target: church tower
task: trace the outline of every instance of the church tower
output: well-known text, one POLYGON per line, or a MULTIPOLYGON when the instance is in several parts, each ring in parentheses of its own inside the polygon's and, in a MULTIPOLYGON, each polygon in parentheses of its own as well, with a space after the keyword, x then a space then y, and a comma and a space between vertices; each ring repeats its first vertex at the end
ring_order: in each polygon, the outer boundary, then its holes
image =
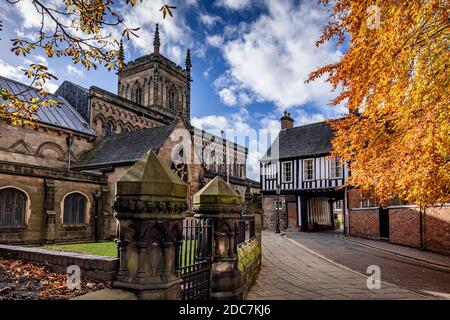
POLYGON ((161 43, 159 27, 157 23, 155 30, 153 42, 153 53, 141 57, 127 63, 123 62, 122 66, 118 74, 118 95, 144 107, 170 114, 175 116, 181 113, 189 122, 190 118, 190 104, 191 70, 192 66, 191 62, 190 51, 187 51, 185 69, 162 55, 160 51, 161 43))

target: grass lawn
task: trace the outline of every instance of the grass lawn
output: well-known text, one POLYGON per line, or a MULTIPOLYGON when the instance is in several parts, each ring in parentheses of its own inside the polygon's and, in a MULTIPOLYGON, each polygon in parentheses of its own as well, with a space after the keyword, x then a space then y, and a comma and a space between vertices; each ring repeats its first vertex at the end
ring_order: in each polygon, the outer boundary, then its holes
POLYGON ((62 244, 48 245, 39 247, 39 248, 48 250, 52 250, 72 252, 102 256, 117 257, 117 244, 114 242, 100 242, 96 243, 82 243, 66 244, 62 244))
MULTIPOLYGON (((73 252, 85 254, 89 254, 102 256, 117 257, 117 244, 114 242, 100 242, 96 243, 82 243, 64 244, 60 244, 41 246, 38 248, 49 250, 64 251, 69 252, 73 252)), ((181 262, 183 266, 187 264, 189 265, 194 262, 194 253, 197 245, 196 240, 183 240, 181 262)))

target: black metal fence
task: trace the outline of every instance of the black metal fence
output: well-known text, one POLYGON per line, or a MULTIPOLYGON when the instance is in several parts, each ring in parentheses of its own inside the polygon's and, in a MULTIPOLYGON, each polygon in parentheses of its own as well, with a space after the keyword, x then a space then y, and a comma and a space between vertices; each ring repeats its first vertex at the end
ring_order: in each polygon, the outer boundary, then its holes
POLYGON ((246 243, 253 239, 255 236, 255 217, 250 215, 245 215, 241 218, 243 219, 238 220, 238 230, 236 242, 237 245, 244 243, 246 243))
POLYGON ((177 245, 177 258, 176 265, 177 269, 180 273, 180 276, 183 281, 181 287, 181 300, 206 300, 209 298, 210 286, 210 273, 212 257, 211 253, 212 237, 212 221, 208 219, 185 218, 183 225, 183 241, 177 245))

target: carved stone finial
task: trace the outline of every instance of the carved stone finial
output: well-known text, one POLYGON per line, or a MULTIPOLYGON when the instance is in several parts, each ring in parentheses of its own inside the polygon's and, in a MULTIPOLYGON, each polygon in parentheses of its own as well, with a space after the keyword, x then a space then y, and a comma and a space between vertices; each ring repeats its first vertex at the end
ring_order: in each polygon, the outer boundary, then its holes
POLYGON ((118 68, 120 72, 125 64, 124 51, 123 46, 123 42, 121 38, 120 43, 118 58, 118 68))
POLYGON ((186 67, 186 69, 189 73, 192 67, 191 58, 190 49, 187 50, 185 65, 186 67))
POLYGON ((154 38, 153 44, 154 46, 154 52, 155 54, 159 54, 160 52, 160 39, 159 28, 159 24, 156 24, 156 26, 154 38))
POLYGON ((241 196, 234 191, 233 188, 220 177, 218 175, 197 193, 194 195, 193 200, 194 211, 198 217, 205 217, 210 214, 213 216, 225 216, 234 218, 238 218, 241 216, 242 206, 241 208, 242 202, 241 196))

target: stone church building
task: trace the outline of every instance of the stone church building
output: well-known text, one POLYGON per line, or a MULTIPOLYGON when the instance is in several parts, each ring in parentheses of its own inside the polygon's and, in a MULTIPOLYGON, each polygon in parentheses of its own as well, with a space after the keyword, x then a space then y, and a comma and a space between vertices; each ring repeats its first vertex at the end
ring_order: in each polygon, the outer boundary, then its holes
MULTIPOLYGON (((107 239, 114 237, 116 233, 116 223, 111 206, 115 193, 115 183, 132 165, 151 149, 189 185, 187 202, 191 210, 193 195, 215 176, 220 175, 227 179, 242 196, 249 190, 254 193, 259 191, 259 183, 246 178, 247 148, 194 127, 190 123, 191 59, 188 49, 185 67, 179 66, 161 54, 158 25, 155 32, 153 53, 124 64, 118 74, 118 95, 96 87, 85 88, 66 80, 49 99, 59 100, 58 107, 39 109, 34 127, 18 127, 0 121, 0 243, 37 243, 107 239)), ((0 76, 0 86, 17 93, 23 92, 27 85, 0 76)), ((39 97, 38 90, 32 89, 25 92, 24 96, 39 97)), ((123 47, 119 58, 123 60, 123 47)))

